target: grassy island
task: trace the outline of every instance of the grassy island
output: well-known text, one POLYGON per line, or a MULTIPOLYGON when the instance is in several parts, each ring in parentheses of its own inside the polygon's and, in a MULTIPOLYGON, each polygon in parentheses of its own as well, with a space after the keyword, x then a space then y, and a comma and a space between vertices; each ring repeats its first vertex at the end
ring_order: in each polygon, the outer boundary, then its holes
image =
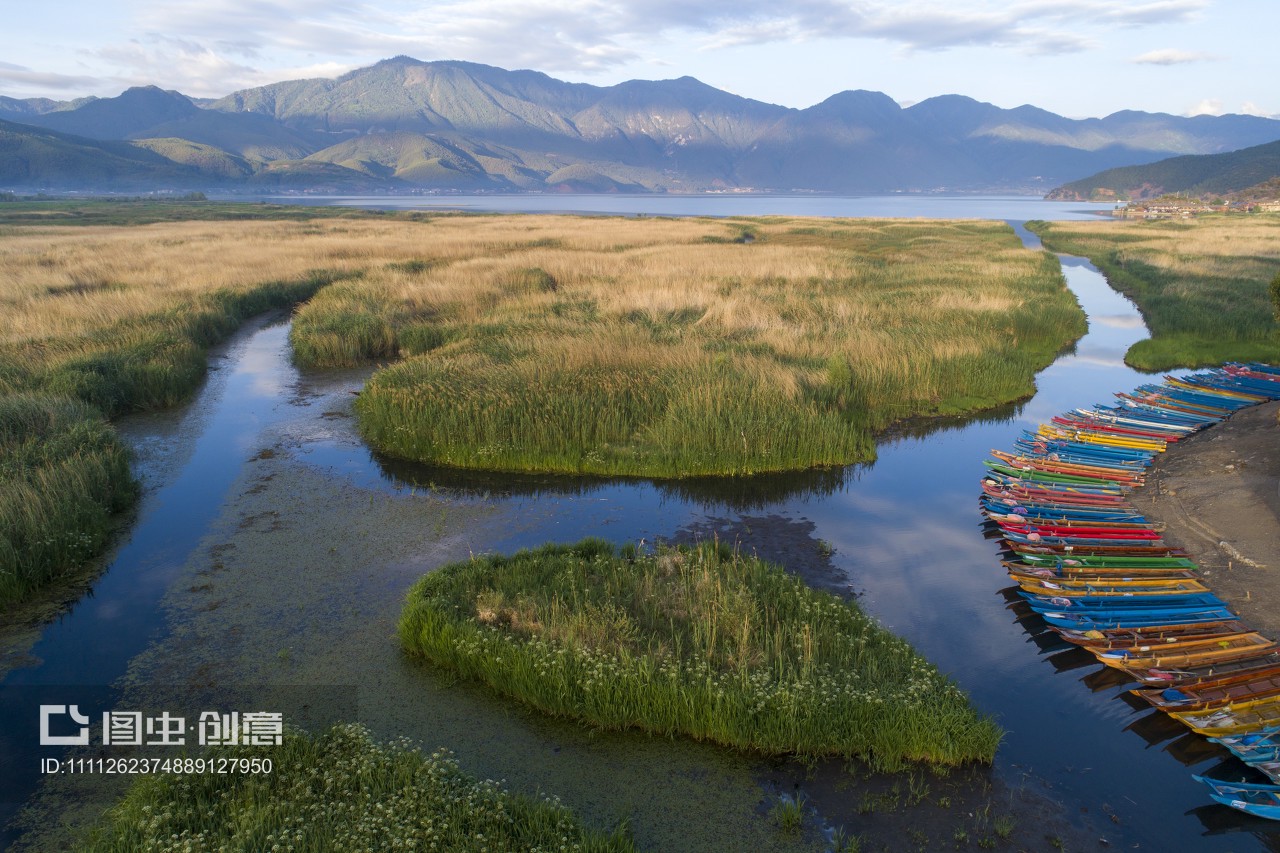
POLYGON ((974 411, 1031 394, 1033 374, 1084 331, 1082 316, 1051 255, 1027 251, 1004 223, 885 220, 651 220, 488 217, 440 221, 420 264, 396 264, 321 293, 299 311, 293 332, 295 354, 304 365, 337 366, 369 359, 402 359, 374 375, 357 404, 360 427, 369 443, 395 456, 453 466, 494 470, 656 476, 736 475, 844 464, 874 458, 874 433, 902 417, 974 411), (455 241, 467 241, 470 251, 456 258, 455 241))
POLYGON ((402 742, 378 745, 363 728, 348 724, 315 737, 291 734, 280 747, 227 749, 213 754, 216 759, 271 759, 274 766, 270 775, 247 772, 168 774, 140 777, 80 849, 84 853, 164 853, 197 850, 285 850, 320 853, 337 850, 546 851, 634 851, 627 838, 588 830, 564 805, 508 793, 492 781, 470 778, 446 752, 424 755, 402 742))
POLYGON ((1128 220, 1120 222, 1042 222, 1029 224, 1050 250, 1087 257, 1104 273, 1110 285, 1136 302, 1153 337, 1133 345, 1124 358, 1132 366, 1146 370, 1217 365, 1229 361, 1259 361, 1280 364, 1280 322, 1276 322, 1268 296, 1268 284, 1280 271, 1280 215, 1206 215, 1186 220, 1128 220))
POLYGON ((762 753, 857 756, 887 769, 910 760, 946 765, 991 760, 1001 736, 996 723, 975 711, 962 691, 907 644, 879 626, 853 603, 811 588, 779 568, 712 544, 644 553, 591 539, 569 546, 549 546, 508 556, 488 556, 442 568, 422 577, 409 594, 399 629, 405 649, 551 714, 575 718, 609 729, 635 728, 666 736, 681 735, 762 753))

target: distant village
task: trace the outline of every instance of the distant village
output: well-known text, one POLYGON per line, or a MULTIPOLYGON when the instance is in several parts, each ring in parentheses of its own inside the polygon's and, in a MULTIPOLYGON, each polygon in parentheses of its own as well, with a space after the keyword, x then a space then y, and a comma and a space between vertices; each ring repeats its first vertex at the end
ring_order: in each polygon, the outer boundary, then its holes
POLYGON ((1112 215, 1119 217, 1151 219, 1172 218, 1190 218, 1197 215, 1213 213, 1280 213, 1280 179, 1274 178, 1263 183, 1238 192, 1216 196, 1196 196, 1176 194, 1166 194, 1155 198, 1136 200, 1117 204, 1112 215))

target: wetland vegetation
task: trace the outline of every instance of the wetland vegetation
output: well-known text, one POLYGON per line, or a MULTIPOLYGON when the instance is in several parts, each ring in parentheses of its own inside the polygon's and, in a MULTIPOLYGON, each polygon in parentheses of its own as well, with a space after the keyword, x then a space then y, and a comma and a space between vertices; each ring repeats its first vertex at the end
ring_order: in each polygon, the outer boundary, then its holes
POLYGON ((737 475, 845 464, 874 458, 874 433, 905 417, 974 411, 1031 394, 1033 374, 1084 331, 1083 319, 1051 256, 1025 250, 1009 228, 1000 223, 765 219, 712 221, 581 219, 522 217, 440 220, 418 264, 393 264, 320 294, 299 310, 292 335, 302 365, 327 367, 402 357, 370 380, 357 406, 362 432, 372 445, 395 456, 453 466, 491 470, 653 476, 737 475))
POLYGON ((1188 220, 1028 223, 1050 250, 1088 257, 1106 276, 1109 284, 1136 302, 1153 336, 1137 343, 1126 354, 1126 362, 1139 369, 1150 370, 1215 365, 1230 361, 1280 362, 1280 322, 1269 304, 1268 283, 1280 274, 1280 215, 1204 215, 1188 220))
POLYGON ((994 721, 978 713, 955 683, 847 600, 812 588, 780 568, 711 542, 692 548, 661 547, 651 552, 590 539, 571 545, 551 545, 509 556, 486 556, 444 567, 425 576, 409 593, 399 631, 407 650, 551 714, 576 718, 607 729, 636 728, 664 736, 681 735, 762 753, 858 757, 881 769, 898 769, 911 760, 946 765, 992 760, 1001 735, 994 721))
POLYGON ((563 850, 625 853, 636 849, 621 831, 609 835, 585 828, 570 810, 555 801, 508 793, 496 782, 468 777, 446 751, 424 755, 403 739, 380 745, 359 725, 342 725, 315 736, 292 734, 270 751, 244 747, 211 751, 211 760, 256 760, 268 756, 274 765, 271 773, 199 773, 142 775, 79 849, 87 853, 162 853, 197 850, 285 850, 302 851, 362 850, 520 851, 563 850))
POLYGON ((1 484, 0 605, 21 599, 102 546, 109 517, 132 500, 133 487, 106 419, 124 412, 169 406, 185 398, 205 374, 206 349, 259 311, 302 303, 291 337, 299 363, 317 367, 400 359, 374 377, 358 406, 364 433, 375 445, 396 455, 473 468, 654 475, 735 474, 841 464, 873 456, 873 432, 907 415, 968 412, 1029 394, 1034 372, 1083 331, 1083 320, 1050 255, 1025 251, 1007 226, 989 222, 802 220, 779 218, 722 220, 396 215, 185 202, 5 203, 0 259, 0 306, 9 322, 0 338, 0 393, 7 464, 1 484), (86 488, 58 485, 74 471, 86 488))

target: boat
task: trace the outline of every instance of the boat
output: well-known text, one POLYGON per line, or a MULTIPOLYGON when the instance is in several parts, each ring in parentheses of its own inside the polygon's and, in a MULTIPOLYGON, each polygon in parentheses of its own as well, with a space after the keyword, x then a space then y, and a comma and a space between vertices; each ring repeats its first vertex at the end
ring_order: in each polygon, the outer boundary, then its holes
POLYGON ((1228 782, 1212 779, 1199 775, 1193 774, 1193 778, 1209 787, 1211 796, 1215 801, 1255 816, 1276 820, 1280 820, 1280 785, 1275 784, 1228 782))

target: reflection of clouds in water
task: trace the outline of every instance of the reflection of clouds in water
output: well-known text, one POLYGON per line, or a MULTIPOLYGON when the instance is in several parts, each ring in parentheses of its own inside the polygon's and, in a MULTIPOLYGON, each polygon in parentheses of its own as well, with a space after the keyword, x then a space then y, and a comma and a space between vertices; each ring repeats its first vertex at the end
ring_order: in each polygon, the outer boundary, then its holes
POLYGON ((1111 328, 1130 329, 1145 329, 1142 318, 1138 315, 1128 314, 1120 315, 1091 315, 1089 319, 1094 323, 1111 328))
POLYGON ((1127 349, 1115 349, 1103 347, 1091 348, 1086 351, 1067 357, 1077 365, 1091 365, 1112 368, 1118 367, 1125 368, 1124 355, 1127 349))
POLYGON ((282 352, 282 344, 287 330, 283 327, 269 329, 253 338, 241 353, 235 353, 232 357, 236 359, 232 374, 233 381, 239 390, 261 397, 272 397, 281 395, 289 386, 290 380, 296 380, 296 374, 287 360, 287 352, 282 352))

